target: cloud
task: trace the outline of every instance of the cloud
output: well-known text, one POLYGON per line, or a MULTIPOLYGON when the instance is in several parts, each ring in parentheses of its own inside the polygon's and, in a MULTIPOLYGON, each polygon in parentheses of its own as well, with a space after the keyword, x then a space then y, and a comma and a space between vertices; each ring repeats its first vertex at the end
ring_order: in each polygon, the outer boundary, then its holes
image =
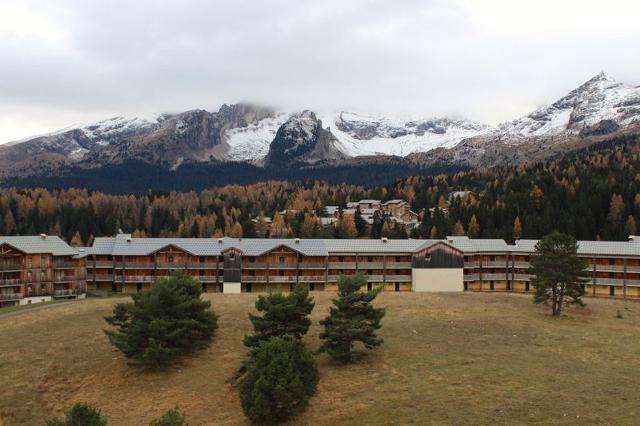
POLYGON ((120 113, 129 114, 178 111, 193 108, 215 109, 222 103, 253 101, 285 108, 342 109, 420 116, 456 114, 495 124, 525 113, 541 104, 551 102, 601 70, 625 82, 640 84, 640 58, 637 54, 639 3, 620 0, 599 1, 415 0, 391 2, 380 0, 319 0, 312 2, 290 0, 234 1, 129 1, 89 2, 78 0, 5 0, 0 6, 0 142, 120 113))

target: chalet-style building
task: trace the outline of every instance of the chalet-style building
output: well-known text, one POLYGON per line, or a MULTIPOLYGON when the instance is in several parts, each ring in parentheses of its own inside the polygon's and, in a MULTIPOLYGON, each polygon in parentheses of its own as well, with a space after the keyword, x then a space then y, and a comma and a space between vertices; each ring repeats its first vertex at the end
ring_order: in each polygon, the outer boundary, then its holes
MULTIPOLYGON (((338 276, 362 273, 367 276, 368 288, 381 288, 385 291, 482 291, 527 293, 533 291, 529 266, 530 257, 535 251, 536 240, 520 240, 511 245, 502 240, 472 239, 465 237, 449 237, 443 240, 289 239, 187 238, 135 238, 128 234, 119 234, 114 237, 96 238, 92 247, 72 248, 56 236, 0 237, 0 307, 51 300, 55 298, 83 297, 86 291, 101 293, 132 293, 148 288, 154 281, 176 270, 185 271, 201 283, 204 291, 228 293, 259 292, 269 290, 288 291, 297 283, 307 283, 312 291, 336 291, 338 276)), ((589 281, 584 284, 587 296, 623 298, 640 298, 640 239, 633 237, 628 242, 580 241, 578 254, 588 265, 589 281)))
POLYGON ((39 235, 41 236, 18 236, 0 237, 0 307, 49 301, 55 298, 75 298, 84 296, 86 288, 86 270, 84 264, 84 259, 78 259, 76 250, 72 248, 57 236, 39 235))
MULTIPOLYGON (((489 291, 532 292, 529 263, 536 241, 523 239, 510 246, 503 240, 470 239, 466 237, 450 237, 444 240, 286 239, 243 239, 231 238, 209 239, 185 238, 132 238, 125 233, 109 238, 96 238, 94 245, 85 249, 77 256, 86 261, 87 279, 89 289, 118 292, 134 292, 146 288, 158 277, 166 276, 176 269, 185 271, 201 282, 205 291, 233 293, 291 289, 298 282, 308 283, 312 291, 336 291, 338 276, 360 272, 368 276, 368 288, 381 287, 386 291, 489 291)), ((627 242, 579 241, 579 254, 589 265, 590 281, 584 285, 588 296, 640 297, 640 241, 633 239, 627 242)))

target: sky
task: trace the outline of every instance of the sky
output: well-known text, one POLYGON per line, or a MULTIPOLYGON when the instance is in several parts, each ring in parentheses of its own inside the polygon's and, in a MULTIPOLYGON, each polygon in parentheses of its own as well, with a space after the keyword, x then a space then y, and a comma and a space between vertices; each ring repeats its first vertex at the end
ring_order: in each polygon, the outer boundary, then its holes
POLYGON ((308 108, 318 111, 343 110, 419 118, 435 116, 462 116, 494 125, 515 118, 555 100, 599 72, 629 84, 640 85, 640 2, 633 0, 406 0, 229 0, 135 1, 43 0, 1 0, 0 5, 0 143, 121 114, 136 116, 201 108, 215 111, 222 103, 253 102, 288 110, 308 108))

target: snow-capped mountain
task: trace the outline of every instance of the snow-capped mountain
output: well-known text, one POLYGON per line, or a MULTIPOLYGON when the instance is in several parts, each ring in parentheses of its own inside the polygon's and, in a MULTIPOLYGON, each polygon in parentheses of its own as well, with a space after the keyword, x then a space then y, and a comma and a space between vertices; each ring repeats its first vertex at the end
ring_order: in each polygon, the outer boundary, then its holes
POLYGON ((393 155, 403 157, 416 152, 426 152, 436 148, 449 148, 457 145, 460 141, 489 131, 491 127, 487 125, 464 119, 437 118, 417 120, 408 118, 404 119, 361 114, 343 111, 336 114, 328 115, 323 118, 323 123, 328 126, 339 142, 338 148, 350 157, 382 155, 393 155))
POLYGON ((561 134, 584 137, 604 134, 639 123, 640 117, 640 89, 617 81, 609 77, 605 73, 600 73, 564 97, 550 105, 540 108, 526 116, 500 125, 495 134, 507 136, 513 144, 530 138, 551 136, 561 134))
POLYGON ((297 164, 334 164, 372 159, 379 161, 392 157, 405 157, 413 164, 466 164, 487 166, 540 159, 575 149, 614 136, 626 134, 640 134, 640 88, 618 82, 601 73, 560 99, 525 116, 494 127, 464 119, 442 118, 419 119, 390 117, 343 111, 318 114, 307 110, 283 112, 247 104, 224 105, 217 111, 193 110, 182 113, 130 118, 119 116, 91 124, 75 126, 56 132, 0 146, 0 177, 21 177, 54 173, 64 167, 96 168, 121 164, 133 160, 172 169, 187 163, 247 162, 266 167, 290 167, 297 164))

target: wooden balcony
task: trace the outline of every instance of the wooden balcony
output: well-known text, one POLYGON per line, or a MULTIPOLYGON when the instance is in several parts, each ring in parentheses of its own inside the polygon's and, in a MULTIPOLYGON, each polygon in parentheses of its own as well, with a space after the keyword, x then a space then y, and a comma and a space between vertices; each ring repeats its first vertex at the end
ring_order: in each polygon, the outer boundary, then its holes
POLYGON ((218 279, 217 278, 216 276, 193 276, 196 280, 202 283, 216 283, 218 279))
POLYGON ((411 282, 411 279, 412 281, 411 275, 387 275, 386 277, 386 281, 391 282, 411 282))
MULTIPOLYGON (((125 270, 130 269, 151 269, 155 268, 153 263, 141 262, 125 262, 124 268, 125 270)), ((117 269, 122 269, 122 262, 119 262, 115 264, 117 269)), ((181 267, 185 267, 183 263, 181 267)))
POLYGON ((412 266, 411 262, 387 262, 386 267, 388 269, 410 269, 413 267, 412 266))
POLYGON ((303 262, 299 264, 299 269, 316 269, 314 270, 322 269, 326 269, 328 264, 324 263, 315 263, 303 262))
POLYGON ((0 263, 0 271, 12 272, 13 271, 21 271, 24 269, 24 265, 19 263, 0 263))
POLYGON ((484 281, 499 280, 507 280, 507 274, 505 273, 489 273, 485 274, 482 274, 482 280, 484 281))
POLYGON ((0 301, 7 301, 20 300, 24 298, 24 294, 22 293, 0 293, 0 301))
POLYGON ((89 268, 95 266, 95 268, 113 268, 114 266, 114 261, 97 261, 93 262, 89 260, 87 263, 87 268, 89 268))
POLYGON ((505 260, 501 260, 499 261, 483 261, 482 263, 482 267, 485 268, 506 268, 507 266, 507 261, 505 260))
POLYGON ((0 280, 0 287, 10 287, 19 286, 23 284, 23 280, 21 279, 3 279, 5 280, 0 280))
POLYGON ((54 277, 53 282, 56 283, 67 283, 75 281, 87 279, 86 278, 85 276, 69 275, 63 275, 65 276, 60 276, 54 277))
POLYGON ((267 265, 266 263, 258 262, 248 262, 242 264, 242 269, 258 269, 262 270, 262 269, 266 270, 267 269, 267 265))
POLYGON ((463 281, 470 282, 479 280, 479 274, 464 274, 463 277, 463 281))
POLYGON ((106 281, 110 282, 114 280, 114 275, 110 274, 96 274, 95 277, 89 276, 89 280, 93 280, 92 279, 96 281, 102 281, 102 282, 106 281))
POLYGON ((220 267, 222 267, 222 263, 218 264, 214 263, 187 263, 186 266, 187 269, 217 269, 220 267))
MULTIPOLYGON (((129 275, 125 275, 124 278, 124 282, 136 282, 134 283, 143 282, 141 283, 154 282, 157 278, 157 277, 145 275, 137 276, 129 275)), ((122 276, 118 276, 116 281, 118 282, 122 282, 122 276)))
POLYGON ((357 267, 358 265, 358 269, 382 269, 385 267, 384 262, 358 262, 357 267))
POLYGON ((78 264, 74 262, 64 261, 58 261, 54 262, 53 267, 55 269, 74 269, 77 265, 78 264))
POLYGON ((296 269, 298 264, 294 263, 269 263, 268 266, 270 270, 287 269, 296 269))
POLYGON ((53 294, 54 299, 55 298, 63 298, 76 297, 84 293, 84 291, 80 290, 64 289, 66 290, 55 290, 53 294))
POLYGON ((356 263, 354 262, 330 262, 328 266, 329 269, 356 269, 356 263))

